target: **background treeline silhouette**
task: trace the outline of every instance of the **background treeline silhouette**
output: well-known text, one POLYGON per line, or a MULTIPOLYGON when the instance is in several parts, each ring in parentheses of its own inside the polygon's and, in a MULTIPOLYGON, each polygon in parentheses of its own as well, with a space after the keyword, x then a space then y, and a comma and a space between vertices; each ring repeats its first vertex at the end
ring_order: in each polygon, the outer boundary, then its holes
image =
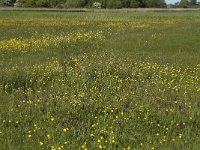
MULTIPOLYGON (((31 7, 35 8, 39 7, 54 8, 95 8, 93 7, 100 8, 114 8, 112 9, 121 8, 163 8, 167 7, 165 0, 0 0, 0 5, 2 6, 6 6, 25 7, 31 7)), ((190 7, 200 6, 197 2, 196 0, 192 0, 191 2, 187 0, 181 0, 181 1, 175 4, 176 5, 171 5, 171 7, 181 7, 185 8, 190 7)))

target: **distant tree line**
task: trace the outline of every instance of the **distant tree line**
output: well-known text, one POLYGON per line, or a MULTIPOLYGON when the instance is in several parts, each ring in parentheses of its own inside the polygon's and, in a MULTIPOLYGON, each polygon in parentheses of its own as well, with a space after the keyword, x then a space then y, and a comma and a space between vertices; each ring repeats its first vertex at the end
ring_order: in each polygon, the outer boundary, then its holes
POLYGON ((200 7, 200 2, 197 2, 197 0, 181 0, 182 1, 175 3, 174 5, 170 5, 173 7, 178 8, 191 8, 200 7))
MULTIPOLYGON (((165 0, 0 0, 0 5, 2 6, 6 6, 25 7, 32 7, 37 8, 37 7, 56 8, 114 8, 112 9, 121 8, 163 8, 167 7, 165 0)), ((188 1, 189 0, 181 0, 181 2, 171 6, 178 7, 190 7, 193 5, 198 5, 196 2, 196 0, 192 0, 188 1)))

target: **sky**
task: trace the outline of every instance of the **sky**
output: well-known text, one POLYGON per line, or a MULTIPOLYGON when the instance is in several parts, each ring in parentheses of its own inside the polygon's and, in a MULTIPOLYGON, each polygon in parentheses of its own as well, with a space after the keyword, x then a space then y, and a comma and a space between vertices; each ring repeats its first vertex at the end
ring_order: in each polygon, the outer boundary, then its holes
POLYGON ((179 1, 180 0, 165 0, 167 4, 173 4, 179 1))

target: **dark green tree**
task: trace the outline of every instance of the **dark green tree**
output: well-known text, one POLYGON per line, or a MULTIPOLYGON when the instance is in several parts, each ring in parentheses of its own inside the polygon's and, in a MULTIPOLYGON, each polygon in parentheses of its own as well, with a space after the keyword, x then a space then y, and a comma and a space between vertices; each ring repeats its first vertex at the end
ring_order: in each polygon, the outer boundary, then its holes
POLYGON ((191 0, 191 4, 197 4, 197 0, 191 0))
POLYGON ((19 0, 18 3, 20 7, 36 7, 36 3, 35 0, 19 0))
POLYGON ((122 4, 121 0, 108 0, 106 6, 108 8, 112 8, 117 9, 122 8, 122 4))
POLYGON ((13 6, 16 1, 17 0, 1 0, 1 5, 4 6, 13 6))
POLYGON ((64 2, 65 4, 66 0, 50 0, 50 3, 51 7, 58 7, 64 5, 64 2))
POLYGON ((146 0, 146 7, 160 8, 165 7, 166 7, 166 5, 165 0, 146 0))
POLYGON ((138 0, 131 0, 130 3, 130 7, 133 8, 137 8, 141 5, 140 4, 138 0))
POLYGON ((187 0, 181 0, 179 4, 179 7, 186 8, 190 7, 190 2, 187 0))
POLYGON ((123 8, 127 8, 130 7, 130 0, 121 0, 121 3, 123 8))
POLYGON ((48 0, 37 0, 36 2, 36 6, 39 7, 50 7, 51 5, 50 6, 50 1, 48 0))
POLYGON ((66 9, 67 8, 79 8, 84 7, 87 3, 87 1, 85 0, 67 0, 64 5, 66 9))

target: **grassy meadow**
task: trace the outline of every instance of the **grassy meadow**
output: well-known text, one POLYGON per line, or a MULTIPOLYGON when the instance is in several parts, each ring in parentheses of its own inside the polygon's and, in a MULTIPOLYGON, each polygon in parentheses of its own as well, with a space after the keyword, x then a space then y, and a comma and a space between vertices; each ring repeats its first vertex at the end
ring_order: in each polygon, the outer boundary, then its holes
POLYGON ((128 12, 77 13, 62 12, 0 11, 0 150, 59 150, 63 149, 76 150, 94 150, 98 149, 119 150, 198 150, 200 146, 200 28, 200 12, 174 13, 164 12, 160 13, 152 12, 145 13, 139 12, 128 12))

